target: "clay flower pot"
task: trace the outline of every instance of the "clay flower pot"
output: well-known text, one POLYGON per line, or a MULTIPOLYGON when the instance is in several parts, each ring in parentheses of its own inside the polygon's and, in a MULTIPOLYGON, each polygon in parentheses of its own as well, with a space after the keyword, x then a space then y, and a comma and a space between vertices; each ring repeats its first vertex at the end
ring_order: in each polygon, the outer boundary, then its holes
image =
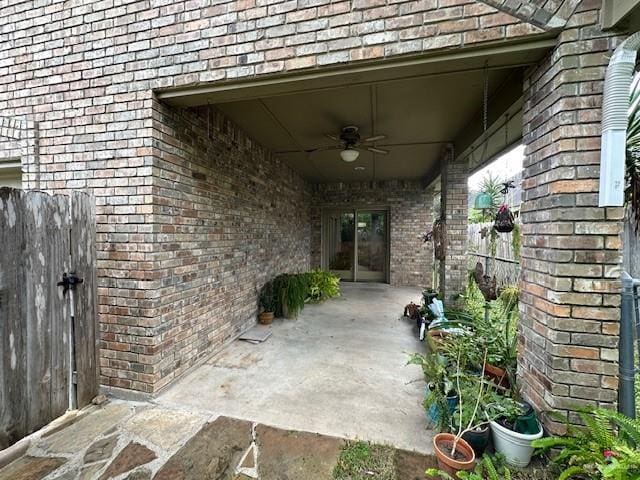
POLYGON ((433 437, 434 450, 436 454, 439 469, 449 474, 454 478, 457 478, 456 472, 461 471, 472 471, 475 465, 475 454, 472 448, 464 439, 460 438, 457 443, 454 458, 450 456, 453 445, 455 441, 455 435, 448 433, 439 433, 433 437))
POLYGON ((259 320, 260 324, 267 325, 268 325, 272 323, 274 318, 274 312, 263 312, 259 314, 259 320))
POLYGON ((485 372, 485 376, 493 380, 495 384, 506 389, 510 388, 509 379, 506 370, 488 363, 485 363, 484 368, 485 372))

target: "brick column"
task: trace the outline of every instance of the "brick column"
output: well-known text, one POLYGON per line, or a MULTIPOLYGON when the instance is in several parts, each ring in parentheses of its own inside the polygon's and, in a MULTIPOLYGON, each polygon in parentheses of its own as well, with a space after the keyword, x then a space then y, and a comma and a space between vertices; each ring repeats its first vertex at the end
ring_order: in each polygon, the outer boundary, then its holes
POLYGON ((441 208, 445 221, 446 249, 445 261, 440 263, 440 289, 446 301, 450 301, 452 297, 463 291, 467 277, 467 250, 468 198, 468 168, 466 162, 453 163, 453 149, 448 149, 444 156, 441 178, 442 185, 441 208))
MULTIPOLYGON (((622 208, 598 208, 601 101, 604 76, 609 57, 618 40, 599 31, 599 2, 584 2, 568 23, 571 27, 559 34, 557 48, 525 78, 524 139, 526 154, 523 187, 522 219, 523 223, 519 376, 523 395, 539 409, 565 412, 571 420, 571 407, 593 405, 612 406, 617 398, 617 359, 622 217, 622 208)), ((545 424, 552 431, 562 431, 562 425, 546 419, 545 424)))

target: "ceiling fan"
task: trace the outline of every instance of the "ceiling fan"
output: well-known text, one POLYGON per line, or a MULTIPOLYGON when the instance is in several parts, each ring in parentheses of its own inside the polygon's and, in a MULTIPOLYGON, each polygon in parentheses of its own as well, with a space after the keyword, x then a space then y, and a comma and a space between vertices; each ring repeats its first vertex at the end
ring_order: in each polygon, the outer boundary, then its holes
POLYGON ((357 126, 350 125, 342 128, 339 134, 325 134, 326 137, 340 143, 336 146, 327 149, 340 149, 340 155, 343 161, 348 162, 353 162, 359 157, 359 150, 366 150, 378 154, 386 155, 390 151, 376 147, 373 143, 377 141, 385 139, 387 135, 381 134, 372 136, 362 139, 357 126))

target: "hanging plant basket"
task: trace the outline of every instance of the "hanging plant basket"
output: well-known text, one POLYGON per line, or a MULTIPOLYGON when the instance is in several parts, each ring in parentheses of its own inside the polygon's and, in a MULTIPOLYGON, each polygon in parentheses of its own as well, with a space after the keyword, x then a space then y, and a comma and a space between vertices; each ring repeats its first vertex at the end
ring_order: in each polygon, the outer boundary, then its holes
POLYGON ((476 265, 473 275, 474 279, 477 283, 478 287, 486 301, 491 301, 497 299, 497 280, 495 276, 491 277, 484 274, 484 268, 479 261, 476 265))
POLYGON ((494 228, 497 232, 502 233, 508 233, 513 231, 515 223, 515 219, 513 214, 507 205, 503 204, 499 209, 496 215, 494 224, 494 228))
POLYGON ((444 260, 446 255, 446 228, 445 223, 443 219, 439 219, 434 222, 432 233, 432 237, 434 246, 434 255, 437 260, 444 260))

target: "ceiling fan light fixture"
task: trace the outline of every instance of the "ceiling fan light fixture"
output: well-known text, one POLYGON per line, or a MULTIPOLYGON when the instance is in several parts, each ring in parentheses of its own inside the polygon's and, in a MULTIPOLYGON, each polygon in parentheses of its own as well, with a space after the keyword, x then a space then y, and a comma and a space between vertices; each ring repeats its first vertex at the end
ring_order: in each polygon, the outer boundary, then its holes
POLYGON ((344 148, 346 149, 340 151, 340 156, 343 161, 350 163, 350 162, 354 162, 359 156, 359 151, 356 150, 351 148, 344 148))

